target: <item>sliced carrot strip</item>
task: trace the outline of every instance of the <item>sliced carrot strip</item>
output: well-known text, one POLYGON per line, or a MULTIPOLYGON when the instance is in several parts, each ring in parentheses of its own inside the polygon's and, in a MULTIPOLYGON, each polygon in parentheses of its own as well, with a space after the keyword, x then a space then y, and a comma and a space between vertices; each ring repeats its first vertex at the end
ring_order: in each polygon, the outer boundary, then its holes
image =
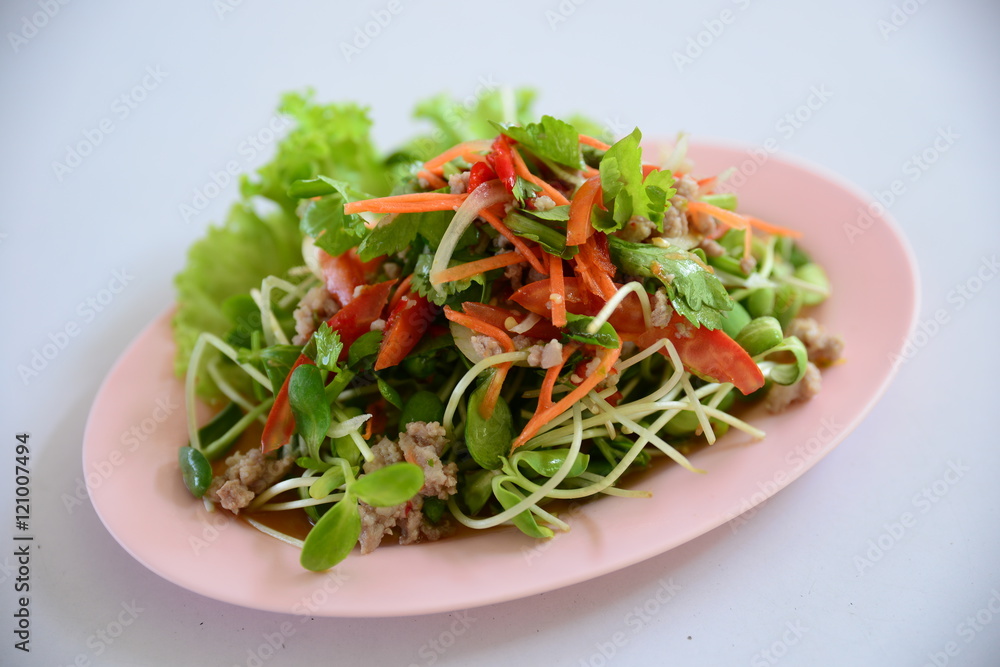
POLYGON ((570 203, 566 197, 547 182, 531 173, 516 148, 512 148, 511 152, 515 167, 515 171, 517 175, 532 183, 538 187, 558 205, 566 205, 570 203))
POLYGON ((694 200, 690 200, 687 205, 689 212, 701 212, 711 215, 727 226, 737 229, 744 229, 750 224, 747 218, 741 215, 701 201, 694 200))
POLYGON ((445 187, 449 184, 444 179, 430 171, 425 170, 421 170, 417 172, 418 177, 425 179, 432 188, 437 189, 445 187))
POLYGON ((543 425, 547 423, 564 412, 593 389, 600 382, 606 377, 612 366, 620 356, 621 347, 613 349, 600 348, 601 361, 596 371, 591 375, 585 378, 581 384, 553 406, 537 411, 525 427, 521 434, 512 442, 512 451, 523 445, 535 435, 543 425))
POLYGON ((488 209, 484 209, 479 212, 479 216, 485 220, 511 243, 539 273, 548 275, 548 271, 542 263, 529 248, 523 239, 514 234, 500 218, 488 209))
POLYGON ((550 296, 550 301, 552 308, 552 321, 555 326, 560 327, 565 327, 567 323, 566 302, 566 293, 564 280, 562 259, 554 255, 550 255, 549 260, 551 283, 553 292, 550 296))
POLYGON ((552 393, 556 382, 566 362, 572 354, 579 346, 575 344, 565 344, 563 348, 562 360, 559 364, 548 369, 541 385, 540 390, 537 411, 549 409, 553 404, 552 393))
POLYGON ((345 214, 354 214, 363 212, 384 213, 419 212, 445 210, 451 210, 461 205, 469 195, 467 193, 463 194, 428 193, 413 193, 358 201, 345 204, 344 209, 345 214))
POLYGON ((424 169, 436 173, 440 172, 444 164, 458 157, 464 157, 464 153, 490 149, 491 140, 475 140, 457 144, 440 154, 428 160, 424 164, 424 169))
POLYGON ((586 244, 579 246, 580 250, 574 259, 577 260, 577 266, 583 269, 584 273, 582 277, 585 285, 593 294, 606 301, 610 299, 616 291, 613 280, 603 268, 595 250, 593 243, 593 235, 586 244))
POLYGON ((496 269, 528 261, 519 251, 512 251, 458 265, 443 270, 431 276, 431 285, 436 285, 463 279, 496 269))
POLYGON ((404 295, 408 293, 412 282, 413 274, 410 274, 400 283, 389 302, 388 312, 391 312, 395 306, 401 299, 404 295))
MULTIPOLYGON (((506 332, 499 328, 466 313, 462 313, 445 306, 444 312, 447 319, 481 334, 494 338, 506 352, 512 352, 515 348, 512 340, 506 332)), ((496 367, 496 372, 480 406, 480 415, 485 419, 489 419, 492 415, 505 378, 513 363, 507 362, 496 367)))
POLYGON ((752 251, 752 245, 753 231, 752 227, 748 225, 745 230, 744 237, 744 252, 743 257, 747 258, 751 257, 752 251))
POLYGON ((599 150, 607 151, 611 146, 593 137, 588 136, 580 133, 579 138, 580 143, 586 145, 590 146, 599 150))
POLYGON ((769 223, 754 217, 748 217, 750 225, 767 233, 795 238, 800 238, 804 235, 801 231, 795 230, 771 223, 769 223))
POLYGON ((586 242, 589 235, 588 232, 593 229, 590 221, 593 202, 600 190, 600 182, 599 177, 591 177, 576 191, 570 204, 570 216, 567 225, 567 245, 580 245, 586 242))

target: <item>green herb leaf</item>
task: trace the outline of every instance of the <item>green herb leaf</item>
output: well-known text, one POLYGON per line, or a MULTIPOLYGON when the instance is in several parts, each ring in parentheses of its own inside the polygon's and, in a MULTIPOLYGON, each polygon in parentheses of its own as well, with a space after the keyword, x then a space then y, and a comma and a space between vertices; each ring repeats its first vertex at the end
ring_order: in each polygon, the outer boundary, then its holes
MULTIPOLYGON (((231 402, 220 412, 215 415, 209 422, 199 429, 199 441, 203 450, 227 433, 243 416, 243 412, 238 404, 231 402)), ((229 446, 213 451, 212 459, 216 460, 226 453, 229 446)))
POLYGON ((600 174, 604 203, 612 215, 592 217, 595 227, 606 232, 620 230, 635 215, 656 223, 661 232, 664 213, 676 191, 672 188, 675 179, 669 170, 652 171, 644 180, 643 175, 640 143, 641 133, 636 128, 632 133, 611 146, 605 154, 600 164, 600 174))
POLYGON ((399 425, 400 430, 405 430, 408 424, 414 422, 422 422, 426 423, 437 422, 442 422, 445 409, 443 402, 434 392, 422 390, 413 394, 406 403, 402 410, 399 425))
POLYGON ((330 371, 334 371, 338 370, 337 362, 342 351, 343 346, 338 333, 332 330, 330 326, 325 322, 323 322, 310 340, 315 343, 315 354, 314 361, 319 368, 330 371))
POLYGON ((333 467, 332 464, 322 461, 318 461, 309 457, 298 457, 296 460, 296 465, 304 469, 311 470, 315 470, 323 473, 333 467))
POLYGON ((793 335, 785 338, 780 345, 771 348, 760 356, 764 358, 783 352, 791 352, 794 358, 793 362, 776 364, 770 371, 769 376, 771 380, 780 385, 790 385, 801 380, 805 374, 808 362, 808 353, 802 341, 793 335))
POLYGON ((621 342, 613 326, 608 322, 603 323, 596 333, 588 333, 587 328, 595 318, 571 313, 567 313, 566 337, 583 343, 595 345, 610 349, 616 349, 621 346, 621 342))
POLYGON ((319 459, 318 450, 332 422, 330 406, 326 398, 323 376, 319 368, 311 364, 302 364, 293 371, 289 385, 289 400, 299 434, 304 438, 314 459, 319 459))
POLYGON ((483 508, 492 496, 492 480, 499 472, 492 470, 476 469, 466 474, 460 479, 459 488, 459 495, 469 515, 474 516, 483 508))
POLYGON ((560 205, 544 211, 540 210, 536 210, 526 211, 527 213, 536 218, 544 220, 565 222, 569 220, 569 205, 560 205))
POLYGON ((512 193, 516 201, 523 206, 528 199, 536 196, 542 191, 540 187, 517 175, 512 193))
POLYGON ((361 522, 356 498, 349 492, 346 497, 338 502, 320 518, 307 535, 303 546, 300 562, 304 568, 313 571, 324 571, 343 561, 349 554, 358 540, 361 530, 361 522))
MULTIPOLYGON (((249 205, 233 206, 224 225, 210 228, 204 237, 193 244, 189 250, 185 267, 175 278, 178 306, 172 322, 177 350, 174 372, 181 377, 186 373, 189 358, 197 339, 203 331, 222 337, 234 326, 222 306, 231 297, 248 293, 251 288, 258 287, 267 275, 285 275, 288 269, 302 263, 301 250, 302 238, 297 219, 291 214, 280 213, 264 218, 257 215, 249 205)), ((222 395, 207 373, 198 373, 197 389, 200 396, 211 399, 218 399, 222 395)), ((250 384, 243 387, 248 393, 250 384)))
POLYGON ((735 340, 751 357, 759 355, 781 344, 784 339, 781 326, 776 318, 769 316, 756 317, 743 327, 740 333, 736 336, 735 340))
MULTIPOLYGON (((546 477, 551 477, 555 475, 564 463, 569 453, 568 449, 522 451, 515 454, 512 460, 515 467, 521 463, 525 463, 537 473, 546 477)), ((583 473, 588 467, 590 458, 588 454, 578 454, 571 466, 566 478, 576 477, 583 473)))
POLYGON ((573 125, 550 116, 544 115, 539 123, 530 123, 522 127, 510 125, 506 126, 495 123, 493 125, 504 134, 527 147, 537 156, 576 169, 583 167, 579 144, 579 133, 573 125))
POLYGON ((324 498, 332 493, 337 489, 345 484, 346 480, 343 468, 339 465, 332 466, 323 473, 320 478, 309 487, 309 494, 311 498, 316 499, 324 498))
MULTIPOLYGON (((443 291, 439 293, 430 282, 430 269, 433 259, 433 255, 427 254, 421 254, 417 261, 412 276, 411 288, 419 294, 437 305, 441 306, 471 299, 480 300, 482 288, 486 286, 486 279, 482 273, 471 277, 442 284, 443 291), (477 289, 475 285, 481 286, 477 289)), ((465 260, 452 259, 449 263, 449 267, 461 264, 465 260)))
POLYGON ((664 286, 668 297, 675 310, 695 325, 713 329, 719 328, 722 324, 721 312, 732 309, 732 302, 725 288, 715 275, 704 269, 692 254, 674 246, 662 248, 649 244, 630 243, 614 236, 608 236, 609 246, 613 262, 627 275, 657 278, 664 286))
POLYGON ((350 347, 348 353, 348 365, 352 368, 370 368, 374 362, 374 357, 378 354, 383 337, 383 332, 379 330, 372 330, 361 335, 350 347), (369 363, 364 363, 366 359, 369 363))
POLYGON ((484 469, 499 469, 502 463, 501 458, 509 452, 514 435, 513 420, 509 407, 503 397, 498 397, 491 419, 484 419, 480 413, 480 406, 488 390, 492 373, 471 394, 468 403, 465 434, 466 447, 474 460, 484 469))
POLYGON ((706 203, 731 211, 735 211, 737 207, 738 203, 737 197, 735 193, 718 193, 701 196, 700 200, 706 203))
POLYGON ((274 394, 278 393, 292 367, 297 360, 301 353, 301 348, 296 346, 279 344, 264 348, 255 353, 239 357, 241 361, 252 361, 259 360, 263 364, 264 370, 271 384, 274 394))
POLYGON ((549 227, 544 223, 527 217, 518 213, 512 212, 506 216, 504 221, 510 230, 516 235, 537 243, 548 253, 568 259, 574 256, 580 249, 576 246, 566 246, 566 237, 565 230, 561 233, 549 227))
POLYGON ((380 393, 386 401, 395 407, 401 409, 403 404, 399 392, 381 377, 376 377, 378 388, 380 393))
POLYGON ((374 507, 390 507, 406 502, 418 493, 424 484, 424 474, 422 468, 412 463, 402 462, 384 467, 362 476, 349 487, 349 491, 363 501, 374 507))
POLYGON ((344 213, 345 199, 337 193, 310 203, 302 219, 301 227, 303 232, 313 237, 317 246, 333 256, 340 255, 357 245, 360 239, 367 231, 364 221, 359 215, 349 215, 344 213))
MULTIPOLYGON (((524 510, 513 518, 512 523, 528 536, 536 538, 548 538, 554 535, 553 531, 550 528, 539 526, 530 510, 524 510)), ((523 499, 519 494, 507 489, 500 484, 493 484, 493 490, 494 494, 505 509, 509 509, 515 506, 523 499)))

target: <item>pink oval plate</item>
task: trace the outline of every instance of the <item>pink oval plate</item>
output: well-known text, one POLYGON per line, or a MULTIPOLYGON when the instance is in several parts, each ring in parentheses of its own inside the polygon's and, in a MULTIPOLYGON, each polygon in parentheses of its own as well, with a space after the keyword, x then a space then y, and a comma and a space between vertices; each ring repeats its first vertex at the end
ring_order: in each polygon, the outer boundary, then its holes
POLYGON ((507 527, 410 547, 386 546, 365 557, 355 553, 330 574, 304 572, 298 563, 299 551, 221 513, 211 514, 183 488, 177 464, 177 449, 187 442, 182 385, 172 372, 174 353, 168 311, 151 324, 120 358, 105 381, 93 405, 85 435, 83 461, 92 502, 108 530, 129 553, 155 573, 187 589, 218 600, 261 610, 339 617, 378 617, 444 612, 516 599, 574 584, 637 563, 700 536, 765 500, 817 463, 860 422, 883 393, 894 374, 893 355, 899 353, 916 319, 918 290, 914 260, 895 223, 880 211, 870 211, 868 199, 857 189, 819 169, 780 157, 756 158, 744 149, 702 143, 691 148, 698 174, 714 175, 731 166, 741 167, 740 210, 805 232, 805 246, 829 273, 835 293, 814 315, 846 340, 846 362, 824 371, 822 394, 775 417, 758 411, 747 418, 768 433, 760 442, 734 432, 694 455, 694 463, 708 472, 700 476, 669 464, 628 484, 652 491, 652 499, 605 497, 568 513, 572 531, 538 543, 507 527), (495 576, 516 569, 517 577, 495 576))

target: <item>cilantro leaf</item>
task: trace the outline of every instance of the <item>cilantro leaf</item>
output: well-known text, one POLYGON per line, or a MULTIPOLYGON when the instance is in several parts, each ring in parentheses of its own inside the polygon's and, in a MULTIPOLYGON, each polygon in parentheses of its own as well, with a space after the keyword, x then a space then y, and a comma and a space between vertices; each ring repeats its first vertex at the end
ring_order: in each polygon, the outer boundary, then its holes
POLYGON ((541 188, 521 177, 517 176, 512 193, 519 204, 524 205, 527 199, 535 197, 541 192, 541 188))
POLYGON ((366 230, 363 221, 357 215, 344 215, 342 199, 338 196, 332 196, 310 203, 301 221, 301 227, 303 232, 315 238, 315 245, 333 256, 340 255, 356 245, 360 237, 366 230))
POLYGON ((570 339, 584 343, 596 345, 610 349, 616 349, 622 345, 616 331, 610 323, 605 321, 596 333, 588 333, 587 328, 595 318, 592 317, 567 313, 567 332, 565 336, 570 339))
POLYGON ((572 125, 544 114, 540 123, 530 123, 524 126, 492 124, 504 134, 529 148, 537 156, 576 169, 583 167, 579 144, 579 133, 572 125))
POLYGON ((722 324, 721 312, 730 310, 733 303, 724 286, 714 274, 706 270, 693 254, 673 246, 662 248, 649 244, 632 243, 613 236, 608 236, 609 247, 613 262, 627 275, 655 278, 664 284, 667 295, 676 311, 695 325, 713 329, 719 328, 722 324))
POLYGON ((342 254, 358 244, 359 239, 368 231, 364 221, 359 215, 344 213, 344 203, 370 198, 368 194, 359 191, 346 182, 328 178, 321 175, 307 181, 298 181, 289 188, 290 194, 308 192, 310 196, 322 196, 319 200, 311 202, 306 209, 300 224, 302 232, 311 236, 316 240, 316 246, 335 256, 342 254))
POLYGON ((635 215, 656 223, 661 232, 664 213, 676 191, 672 188, 675 179, 669 170, 652 171, 644 180, 642 170, 641 132, 636 128, 632 133, 611 146, 600 162, 600 174, 604 203, 612 215, 594 217, 594 226, 604 232, 618 231, 635 215))
POLYGON ((403 214, 393 218, 382 221, 370 231, 358 247, 358 255, 361 261, 366 262, 383 255, 388 255, 396 253, 407 248, 412 242, 416 238, 420 223, 420 214, 403 214))
POLYGON ((338 369, 337 363, 343 348, 339 334, 331 329, 332 328, 324 321, 310 339, 315 345, 314 361, 319 368, 330 371, 334 371, 338 369))
MULTIPOLYGON (((463 279, 442 284, 443 293, 439 293, 430 282, 430 269, 434 256, 430 254, 421 254, 417 261, 412 276, 411 288, 417 291, 419 295, 440 306, 447 304, 451 305, 472 299, 483 300, 481 297, 487 285, 484 274, 479 274, 463 279)), ((449 262, 449 267, 463 263, 454 259, 449 262)))

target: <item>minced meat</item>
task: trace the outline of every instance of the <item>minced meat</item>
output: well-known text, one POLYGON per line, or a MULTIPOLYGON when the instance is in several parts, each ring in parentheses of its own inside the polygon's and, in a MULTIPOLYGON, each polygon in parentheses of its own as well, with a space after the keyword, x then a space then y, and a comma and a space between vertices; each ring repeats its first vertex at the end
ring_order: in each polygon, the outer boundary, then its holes
POLYGON ((496 340, 490 336, 484 335, 476 335, 471 337, 471 342, 474 352, 484 358, 495 355, 502 354, 504 350, 496 340))
POLYGON ((226 459, 227 468, 224 474, 215 477, 207 492, 208 498, 236 514, 251 503, 254 497, 287 475, 295 460, 292 456, 277 459, 266 457, 259 449, 255 448, 243 453, 236 453, 226 459))
POLYGON ((562 354, 563 350, 562 345, 558 340, 553 339, 543 345, 541 342, 535 344, 528 348, 529 352, 529 356, 527 360, 528 365, 534 367, 539 367, 546 369, 559 365, 562 361, 562 354))
POLYGON ((457 491, 457 467, 455 463, 443 463, 440 457, 448 443, 445 429, 437 422, 411 422, 404 433, 400 434, 398 443, 384 438, 372 448, 374 459, 364 464, 363 469, 368 473, 394 463, 405 461, 419 465, 424 473, 424 484, 416 496, 405 503, 391 507, 376 508, 359 502, 362 524, 360 540, 362 553, 369 553, 379 546, 383 537, 397 530, 401 544, 435 540, 450 532, 451 527, 445 521, 438 525, 433 525, 424 520, 422 509, 425 497, 435 497, 445 501, 457 491))
POLYGON ((673 314, 673 309, 664 290, 657 290, 654 295, 651 316, 651 324, 655 327, 665 327, 668 323, 673 314))
POLYGON ((809 362, 804 376, 797 382, 791 385, 773 385, 764 400, 764 404, 768 411, 775 413, 782 411, 794 402, 810 399, 820 392, 821 386, 821 376, 819 370, 815 364, 809 362))
POLYGON ((828 333, 822 325, 812 318, 796 318, 791 321, 787 335, 798 337, 806 347, 810 361, 820 365, 829 365, 840 359, 843 352, 844 342, 841 336, 828 333))
POLYGON ((327 320, 339 310, 339 306, 324 285, 318 285, 307 292, 300 301, 294 313, 296 335, 293 337, 292 343, 299 346, 304 345, 316 330, 319 323, 327 320))

